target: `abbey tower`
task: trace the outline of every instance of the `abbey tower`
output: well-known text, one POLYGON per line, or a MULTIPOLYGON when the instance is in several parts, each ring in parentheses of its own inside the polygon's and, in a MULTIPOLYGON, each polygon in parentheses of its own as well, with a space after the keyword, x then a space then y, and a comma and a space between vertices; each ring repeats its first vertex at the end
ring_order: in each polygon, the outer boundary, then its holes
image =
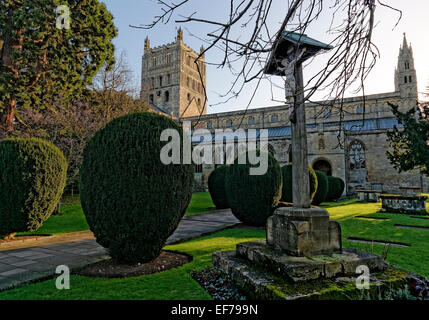
MULTIPOLYGON (((174 118, 193 117, 206 114, 204 87, 206 89, 206 68, 204 55, 203 54, 196 65, 195 60, 200 54, 189 47, 183 42, 183 33, 180 28, 177 33, 176 41, 172 43, 153 48, 150 47, 150 41, 147 36, 145 40, 144 54, 142 60, 141 96, 155 109, 168 114, 174 118)), ((199 53, 203 52, 204 48, 202 46, 199 53)))

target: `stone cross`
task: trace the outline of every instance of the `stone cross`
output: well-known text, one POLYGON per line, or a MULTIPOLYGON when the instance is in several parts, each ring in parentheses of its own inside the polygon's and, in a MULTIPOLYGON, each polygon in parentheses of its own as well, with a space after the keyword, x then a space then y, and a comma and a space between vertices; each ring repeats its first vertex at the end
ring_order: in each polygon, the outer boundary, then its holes
POLYGON ((304 98, 303 87, 302 57, 306 51, 306 48, 303 49, 299 49, 295 52, 288 52, 288 57, 282 60, 283 69, 281 68, 286 78, 285 89, 286 101, 293 106, 290 118, 292 126, 292 153, 293 161, 292 170, 293 192, 293 206, 299 208, 311 208, 310 193, 310 187, 308 167, 307 142, 304 98))

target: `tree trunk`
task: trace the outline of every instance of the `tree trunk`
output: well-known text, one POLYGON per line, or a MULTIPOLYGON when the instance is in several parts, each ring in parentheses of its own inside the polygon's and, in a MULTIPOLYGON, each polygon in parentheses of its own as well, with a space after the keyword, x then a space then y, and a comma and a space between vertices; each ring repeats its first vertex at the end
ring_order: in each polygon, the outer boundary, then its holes
MULTIPOLYGON (((0 117, 0 128, 3 134, 13 131, 14 123, 14 118, 16 107, 16 99, 13 95, 9 100, 4 103, 4 108, 2 113, 0 117)), ((12 58, 13 45, 13 41, 10 37, 6 37, 4 40, 0 58, 0 64, 1 64, 10 68, 14 74, 17 79, 18 76, 18 72, 14 65, 12 58)))
POLYGON ((14 119, 16 104, 16 98, 11 98, 8 103, 5 104, 3 112, 1 116, 0 122, 0 126, 1 126, 3 131, 8 132, 9 132, 13 131, 14 127, 14 119))

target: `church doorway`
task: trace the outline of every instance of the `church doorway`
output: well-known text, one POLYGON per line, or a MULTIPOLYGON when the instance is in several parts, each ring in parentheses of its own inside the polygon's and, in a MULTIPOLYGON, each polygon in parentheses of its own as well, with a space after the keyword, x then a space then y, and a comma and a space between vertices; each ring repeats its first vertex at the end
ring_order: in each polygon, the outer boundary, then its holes
POLYGON ((328 161, 324 160, 318 160, 313 164, 313 168, 314 170, 318 170, 324 172, 326 175, 331 176, 332 176, 332 167, 330 163, 328 161))

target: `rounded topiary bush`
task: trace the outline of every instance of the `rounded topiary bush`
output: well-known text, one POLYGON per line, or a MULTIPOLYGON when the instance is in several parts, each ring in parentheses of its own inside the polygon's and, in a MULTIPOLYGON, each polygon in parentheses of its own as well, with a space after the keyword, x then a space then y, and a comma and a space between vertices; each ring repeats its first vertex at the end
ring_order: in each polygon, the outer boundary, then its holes
POLYGON ((225 176, 229 169, 227 165, 222 165, 224 166, 220 166, 210 173, 208 180, 208 186, 209 190, 212 200, 215 205, 217 209, 224 209, 229 208, 225 188, 225 176))
MULTIPOLYGON (((271 215, 278 204, 281 196, 282 179, 280 166, 276 159, 271 154, 266 153, 268 160, 267 172, 262 175, 250 175, 249 168, 258 166, 249 164, 248 160, 245 164, 239 164, 240 156, 235 160, 234 164, 230 165, 225 180, 225 186, 228 203, 234 215, 241 221, 246 224, 253 226, 265 226, 267 218, 271 215)), ((257 150, 259 157, 263 151, 257 150)), ((246 159, 248 159, 248 152, 246 152, 246 159)), ((249 152, 256 152, 254 150, 249 152)))
POLYGON ((194 166, 190 164, 182 164, 180 152, 176 164, 172 163, 167 165, 161 162, 161 151, 171 157, 175 154, 170 147, 180 150, 183 142, 183 132, 180 126, 173 120, 163 116, 151 113, 135 113, 115 119, 108 124, 91 139, 84 151, 83 161, 81 169, 80 188, 82 206, 91 230, 100 244, 106 248, 114 259, 124 262, 149 262, 159 255, 167 239, 176 229, 188 206, 192 195, 194 166), (166 128, 177 135, 169 142, 160 141, 161 134, 166 128))
POLYGON ((338 183, 338 187, 336 191, 337 191, 334 195, 335 199, 339 199, 342 195, 344 191, 345 187, 345 183, 341 178, 337 177, 334 177, 337 179, 338 183))
POLYGON ((44 140, 33 138, 26 139, 22 138, 5 139, 0 144, 0 235, 7 236, 19 232, 35 231, 49 218, 60 200, 66 183, 67 162, 62 152, 54 145, 44 140))
POLYGON ((318 186, 315 194, 312 201, 312 204, 317 205, 321 204, 325 200, 328 193, 328 178, 326 174, 323 171, 315 170, 315 173, 317 177, 318 186))
POLYGON ((337 177, 329 176, 328 179, 328 193, 326 199, 326 200, 331 201, 332 201, 336 200, 340 198, 344 190, 345 185, 343 180, 337 177))
MULTIPOLYGON (((292 163, 288 163, 281 168, 282 172, 283 184, 282 195, 281 202, 293 203, 292 184, 292 163)), ((316 174, 311 166, 309 166, 310 191, 311 201, 314 197, 318 187, 318 183, 316 174)))

